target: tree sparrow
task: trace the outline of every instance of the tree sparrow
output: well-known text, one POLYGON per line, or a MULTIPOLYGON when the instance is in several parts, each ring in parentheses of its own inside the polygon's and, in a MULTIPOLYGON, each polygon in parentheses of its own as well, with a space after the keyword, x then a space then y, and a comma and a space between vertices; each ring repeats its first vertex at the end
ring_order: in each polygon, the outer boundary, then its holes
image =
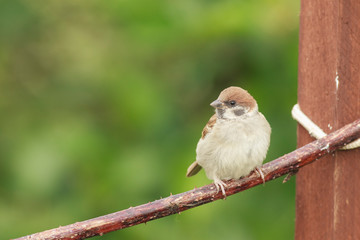
POLYGON ((249 174, 253 170, 257 170, 264 180, 263 174, 259 168, 266 156, 270 142, 271 127, 263 115, 258 110, 258 106, 254 98, 245 90, 239 87, 229 87, 222 91, 217 100, 213 101, 210 105, 215 108, 215 113, 210 119, 204 128, 196 149, 196 161, 189 166, 186 176, 188 177, 196 175, 203 167, 208 178, 214 181, 217 191, 220 187, 224 196, 226 196, 224 188, 227 185, 221 180, 238 179, 249 174))

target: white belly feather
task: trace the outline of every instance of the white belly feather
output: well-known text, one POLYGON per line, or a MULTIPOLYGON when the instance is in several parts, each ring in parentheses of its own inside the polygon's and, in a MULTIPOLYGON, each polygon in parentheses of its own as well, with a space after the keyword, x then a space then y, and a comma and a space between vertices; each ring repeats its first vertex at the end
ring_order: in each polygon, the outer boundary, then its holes
POLYGON ((262 114, 257 112, 255 115, 250 118, 245 118, 229 120, 224 120, 218 119, 211 132, 203 139, 199 140, 196 151, 197 155, 196 160, 204 169, 208 178, 213 179, 218 178, 222 180, 237 179, 248 174, 257 167, 261 165, 266 156, 270 141, 270 137, 271 129, 268 123, 262 114))

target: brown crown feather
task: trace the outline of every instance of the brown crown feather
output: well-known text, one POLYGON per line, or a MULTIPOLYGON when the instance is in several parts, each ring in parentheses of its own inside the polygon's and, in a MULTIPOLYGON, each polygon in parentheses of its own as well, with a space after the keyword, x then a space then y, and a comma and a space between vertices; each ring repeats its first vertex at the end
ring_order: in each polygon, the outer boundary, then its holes
POLYGON ((245 90, 239 87, 236 87, 232 86, 223 90, 220 94, 218 98, 218 100, 222 101, 223 102, 227 102, 232 100, 236 101, 236 103, 243 106, 248 107, 251 109, 255 107, 256 105, 256 100, 245 90))

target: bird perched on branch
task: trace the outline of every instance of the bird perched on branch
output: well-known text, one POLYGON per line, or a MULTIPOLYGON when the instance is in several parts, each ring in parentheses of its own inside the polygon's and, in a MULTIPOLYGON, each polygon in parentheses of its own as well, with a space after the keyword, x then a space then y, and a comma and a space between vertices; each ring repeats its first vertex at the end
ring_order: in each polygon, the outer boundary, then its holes
POLYGON ((264 182, 264 176, 259 167, 262 163, 266 156, 270 142, 271 127, 263 115, 259 112, 257 103, 253 97, 245 90, 239 87, 229 87, 222 91, 217 99, 210 104, 215 109, 215 113, 210 119, 204 128, 196 149, 196 161, 190 165, 187 171, 187 177, 196 175, 203 167, 208 178, 214 181, 217 191, 221 188, 222 194, 226 197, 225 190, 226 185, 222 180, 237 179, 248 174, 253 170, 257 170, 264 182))

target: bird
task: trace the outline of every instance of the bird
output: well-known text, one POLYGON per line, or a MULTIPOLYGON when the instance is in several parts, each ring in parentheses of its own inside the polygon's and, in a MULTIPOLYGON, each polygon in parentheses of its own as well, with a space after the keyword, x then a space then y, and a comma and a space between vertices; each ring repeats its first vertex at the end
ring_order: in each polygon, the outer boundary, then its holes
POLYGON ((204 127, 196 148, 196 160, 188 167, 186 176, 190 177, 196 174, 203 168, 208 178, 213 181, 218 193, 220 189, 224 197, 226 197, 225 191, 226 185, 223 181, 233 179, 239 179, 254 170, 258 172, 265 184, 264 176, 259 167, 260 167, 266 157, 270 142, 271 129, 270 125, 262 113, 258 112, 258 106, 256 100, 245 90, 239 87, 232 86, 223 90, 215 101, 210 104, 211 107, 215 108, 215 112, 204 127))

